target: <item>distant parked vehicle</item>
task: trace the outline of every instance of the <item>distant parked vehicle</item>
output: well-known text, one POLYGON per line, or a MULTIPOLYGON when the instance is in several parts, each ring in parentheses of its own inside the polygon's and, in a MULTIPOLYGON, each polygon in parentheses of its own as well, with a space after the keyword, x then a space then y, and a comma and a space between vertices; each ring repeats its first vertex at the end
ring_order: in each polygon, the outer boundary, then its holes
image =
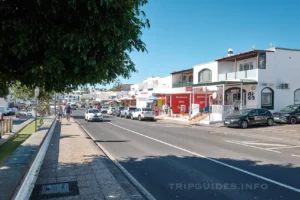
POLYGON ((237 127, 246 128, 249 126, 261 124, 266 124, 270 126, 272 126, 274 121, 274 118, 271 112, 265 109, 245 109, 238 111, 238 112, 225 118, 224 125, 230 127, 237 127))
POLYGON ((112 107, 108 109, 107 114, 108 114, 112 115, 115 109, 116 108, 112 107))
POLYGON ((132 113, 132 112, 136 110, 136 107, 123 107, 125 108, 121 111, 120 116, 121 117, 125 116, 123 117, 127 118, 130 118, 132 113))
POLYGON ((107 113, 109 108, 107 107, 109 106, 102 106, 101 111, 101 113, 107 113))
POLYGON ((77 107, 75 103, 71 103, 70 106, 72 110, 76 110, 77 107))
POLYGON ((15 110, 12 108, 8 108, 8 114, 11 115, 15 115, 15 110))
POLYGON ((278 112, 273 113, 274 119, 275 122, 280 123, 286 123, 295 124, 299 122, 300 120, 300 105, 298 104, 294 104, 296 105, 290 105, 285 107, 278 112))
POLYGON ((113 113, 113 116, 120 116, 121 111, 124 109, 124 106, 119 106, 121 107, 116 107, 113 113))
POLYGON ((132 112, 131 117, 132 120, 137 119, 140 121, 145 120, 152 120, 153 122, 154 118, 153 112, 151 108, 137 108, 132 112))
POLYGON ((9 115, 9 111, 7 107, 3 106, 0 106, 0 112, 3 113, 4 116, 8 116, 9 115))

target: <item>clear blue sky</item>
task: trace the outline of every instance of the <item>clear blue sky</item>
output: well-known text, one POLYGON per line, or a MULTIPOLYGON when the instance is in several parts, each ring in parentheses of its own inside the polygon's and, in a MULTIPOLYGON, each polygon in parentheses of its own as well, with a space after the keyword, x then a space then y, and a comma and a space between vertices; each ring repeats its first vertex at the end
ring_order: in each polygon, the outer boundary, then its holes
POLYGON ((143 40, 147 46, 148 53, 132 53, 131 58, 135 62, 138 73, 133 73, 130 79, 121 79, 122 83, 138 83, 151 76, 167 76, 171 74, 169 72, 193 67, 194 65, 210 61, 227 55, 227 49, 231 48, 237 53, 250 50, 254 44, 256 49, 264 49, 269 48, 270 41, 280 47, 292 48, 296 48, 300 49, 300 14, 299 10, 300 6, 300 1, 278 0, 169 0, 149 0, 149 3, 143 8, 151 24, 151 28, 143 31, 143 40))

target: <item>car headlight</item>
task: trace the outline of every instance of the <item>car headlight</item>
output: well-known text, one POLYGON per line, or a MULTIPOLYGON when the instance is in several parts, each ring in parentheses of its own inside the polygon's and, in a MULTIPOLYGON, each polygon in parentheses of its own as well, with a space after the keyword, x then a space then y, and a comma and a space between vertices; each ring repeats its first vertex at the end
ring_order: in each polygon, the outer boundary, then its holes
POLYGON ((239 119, 232 119, 229 121, 235 122, 239 121, 239 119))

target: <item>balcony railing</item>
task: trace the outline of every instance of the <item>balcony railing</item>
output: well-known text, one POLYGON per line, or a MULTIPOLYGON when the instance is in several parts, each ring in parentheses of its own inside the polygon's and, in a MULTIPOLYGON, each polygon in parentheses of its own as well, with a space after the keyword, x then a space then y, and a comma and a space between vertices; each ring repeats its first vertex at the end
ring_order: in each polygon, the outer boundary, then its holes
POLYGON ((251 79, 255 79, 257 76, 257 69, 252 69, 254 70, 239 71, 235 73, 236 72, 232 72, 223 74, 219 74, 218 76, 218 80, 221 81, 227 80, 244 79, 248 78, 251 79))
POLYGON ((171 86, 174 88, 178 88, 182 87, 191 86, 193 85, 193 82, 182 82, 180 83, 176 83, 171 86))

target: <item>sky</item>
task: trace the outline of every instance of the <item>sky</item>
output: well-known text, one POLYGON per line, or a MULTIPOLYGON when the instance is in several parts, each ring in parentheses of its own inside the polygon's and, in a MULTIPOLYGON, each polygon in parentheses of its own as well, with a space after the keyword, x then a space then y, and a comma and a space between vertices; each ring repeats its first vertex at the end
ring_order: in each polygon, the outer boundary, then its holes
MULTIPOLYGON (((211 61, 226 56, 228 48, 233 48, 234 54, 251 50, 255 44, 255 49, 265 49, 270 48, 270 42, 279 47, 300 49, 300 1, 294 0, 207 0, 149 0, 148 4, 142 8, 150 21, 151 28, 143 30, 142 40, 146 43, 148 53, 135 52, 130 55, 139 73, 133 73, 130 79, 119 78, 123 84, 134 84, 139 83, 151 76, 159 76, 164 77, 169 75, 173 71, 191 68, 195 65, 211 61)), ((111 88, 112 85, 108 85, 104 87, 111 88)))

